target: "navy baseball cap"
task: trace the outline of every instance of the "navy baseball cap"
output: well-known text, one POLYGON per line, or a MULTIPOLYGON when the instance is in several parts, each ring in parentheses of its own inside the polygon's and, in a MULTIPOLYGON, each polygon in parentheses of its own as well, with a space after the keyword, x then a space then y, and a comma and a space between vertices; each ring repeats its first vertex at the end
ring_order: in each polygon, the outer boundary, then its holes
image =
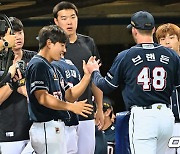
POLYGON ((135 13, 134 13, 131 18, 131 23, 126 27, 129 28, 135 27, 136 29, 145 30, 151 30, 155 27, 155 23, 154 18, 149 12, 145 11, 139 11, 135 13))

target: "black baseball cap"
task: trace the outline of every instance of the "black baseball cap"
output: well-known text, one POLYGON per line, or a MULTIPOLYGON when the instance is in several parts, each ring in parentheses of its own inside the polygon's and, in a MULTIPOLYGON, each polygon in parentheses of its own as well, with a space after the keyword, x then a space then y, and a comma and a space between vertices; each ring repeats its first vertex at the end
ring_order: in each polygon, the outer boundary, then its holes
POLYGON ((103 110, 104 112, 109 108, 113 109, 112 108, 112 104, 114 104, 113 100, 106 96, 104 96, 103 99, 103 110))
POLYGON ((155 23, 154 18, 149 12, 145 11, 139 11, 135 13, 134 13, 131 18, 131 23, 126 27, 129 28, 135 27, 136 29, 145 30, 151 30, 155 27, 155 23))

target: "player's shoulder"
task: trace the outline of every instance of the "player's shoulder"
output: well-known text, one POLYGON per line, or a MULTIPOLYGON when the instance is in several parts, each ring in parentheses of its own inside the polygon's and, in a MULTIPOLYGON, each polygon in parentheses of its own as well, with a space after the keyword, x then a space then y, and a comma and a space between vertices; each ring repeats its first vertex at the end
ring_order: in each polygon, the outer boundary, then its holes
POLYGON ((74 65, 74 63, 69 59, 64 59, 64 62, 69 65, 74 65))
POLYGON ((37 54, 37 52, 25 49, 22 49, 23 53, 23 55, 27 56, 31 56, 32 57, 37 54))
POLYGON ((30 61, 28 65, 30 67, 43 70, 50 67, 50 65, 48 61, 42 57, 38 55, 35 55, 30 61))
POLYGON ((92 37, 85 35, 77 33, 79 34, 77 34, 78 40, 86 41, 84 42, 94 41, 92 37))
POLYGON ((126 58, 127 55, 130 49, 125 49, 127 50, 124 50, 118 53, 117 57, 115 58, 118 59, 122 59, 126 58))

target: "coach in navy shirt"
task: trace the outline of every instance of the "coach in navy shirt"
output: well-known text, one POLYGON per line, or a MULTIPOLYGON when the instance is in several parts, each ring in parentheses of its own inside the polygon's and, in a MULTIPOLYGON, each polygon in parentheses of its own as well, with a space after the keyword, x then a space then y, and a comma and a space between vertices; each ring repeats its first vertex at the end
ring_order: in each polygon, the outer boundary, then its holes
POLYGON ((153 16, 149 13, 145 11, 139 11, 132 15, 131 20, 131 24, 127 27, 131 29, 134 40, 138 44, 128 49, 123 51, 118 54, 113 63, 105 78, 102 77, 99 71, 98 63, 92 56, 89 60, 89 71, 93 72, 92 77, 93 82, 102 90, 107 93, 115 89, 120 85, 122 86, 122 93, 125 104, 128 110, 131 110, 131 113, 129 123, 129 132, 131 152, 133 154, 164 154, 167 145, 173 131, 174 117, 172 112, 169 107, 170 103, 170 98, 174 86, 179 87, 180 85, 180 63, 179 56, 171 49, 166 48, 153 42, 153 34, 155 30, 155 24, 153 16))

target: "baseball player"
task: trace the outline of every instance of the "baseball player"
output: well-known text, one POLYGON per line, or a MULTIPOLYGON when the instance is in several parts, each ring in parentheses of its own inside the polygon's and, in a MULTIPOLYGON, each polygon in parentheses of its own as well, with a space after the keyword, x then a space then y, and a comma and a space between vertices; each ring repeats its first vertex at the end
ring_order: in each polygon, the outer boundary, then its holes
POLYGON ((103 104, 104 120, 104 125, 102 129, 104 134, 105 134, 105 138, 107 142, 108 146, 107 148, 108 150, 108 154, 115 154, 115 122, 114 124, 115 116, 113 110, 112 102, 114 102, 111 99, 106 96, 104 96, 103 99, 103 104))
MULTIPOLYGON (((83 68, 82 61, 84 60, 87 62, 90 57, 91 56, 95 56, 99 59, 99 54, 93 39, 91 37, 80 34, 77 33, 78 19, 78 10, 76 6, 72 3, 65 1, 61 1, 53 8, 54 22, 66 32, 69 37, 69 41, 67 44, 67 52, 65 56, 65 58, 71 60, 78 69, 80 73, 82 78, 84 74, 83 72, 83 68)), ((78 154, 83 154, 86 150, 86 154, 90 154, 94 153, 95 145, 95 123, 97 124, 99 129, 101 129, 104 121, 102 107, 102 102, 103 96, 102 91, 97 88, 97 87, 90 83, 83 94, 80 96, 78 100, 82 100, 86 99, 88 100, 87 102, 93 105, 92 94, 92 92, 95 97, 95 102, 97 105, 97 112, 95 122, 94 121, 94 114, 89 115, 87 119, 81 116, 79 116, 78 137, 78 154)))
MULTIPOLYGON (((76 85, 80 82, 81 78, 80 74, 78 70, 75 65, 70 61, 72 60, 65 59, 64 56, 66 52, 66 50, 64 50, 64 51, 61 55, 61 59, 58 61, 53 61, 52 64, 55 67, 60 71, 63 77, 69 86, 72 87, 76 85)), ((70 154, 76 154, 78 150, 77 144, 78 146, 77 140, 78 136, 77 132, 77 128, 79 123, 78 120, 79 120, 78 116, 74 113, 69 111, 70 116, 71 114, 71 119, 67 121, 65 121, 65 129, 67 145, 67 153, 70 154)))
POLYGON ((179 87, 180 85, 180 62, 179 57, 173 50, 154 43, 153 38, 153 34, 155 31, 155 24, 153 16, 149 12, 143 11, 139 11, 131 16, 131 24, 127 26, 130 28, 134 39, 137 44, 130 48, 119 53, 113 63, 105 78, 102 77, 99 71, 99 65, 93 56, 90 58, 87 66, 89 71, 93 72, 92 77, 93 82, 104 92, 107 93, 115 89, 120 85, 122 86, 122 95, 127 109, 131 111, 129 122, 129 131, 131 154, 164 154, 170 137, 172 136, 174 121, 174 115, 169 107, 170 103, 170 98, 174 86, 179 87))
MULTIPOLYGON (((176 25, 171 23, 167 23, 159 26, 156 31, 156 36, 158 43, 159 43, 164 46, 173 49, 179 56, 180 54, 180 28, 176 25)), ((174 88, 173 91, 173 93, 171 97, 171 107, 175 117, 175 122, 172 136, 180 136, 180 106, 178 97, 179 93, 178 93, 177 89, 174 88)), ((167 154, 175 154, 175 150, 176 152, 176 154, 180 154, 180 148, 177 149, 173 148, 167 148, 166 153, 167 154)))
POLYGON ((82 93, 84 91, 90 80, 90 74, 86 69, 85 62, 83 63, 85 74, 83 80, 81 80, 82 85, 78 85, 70 89, 62 76, 62 75, 57 69, 50 64, 53 60, 59 60, 62 53, 65 49, 65 44, 68 38, 64 31, 60 28, 54 25, 49 25, 51 26, 46 26, 41 29, 38 36, 40 50, 38 54, 32 58, 28 65, 27 69, 26 80, 26 84, 28 96, 30 117, 33 122, 33 124, 30 130, 30 137, 32 146, 36 153, 37 154, 60 154, 58 153, 67 154, 66 139, 64 129, 64 121, 70 120, 70 115, 68 111, 71 111, 82 116, 87 117, 87 114, 91 114, 92 108, 91 104, 85 104, 86 100, 73 103, 69 103, 75 101, 82 93), (65 102, 65 98, 70 102, 65 102))
POLYGON ((103 98, 103 105, 104 121, 104 125, 102 129, 103 130, 100 130, 96 129, 96 141, 95 154, 101 154, 99 153, 108 154, 114 154, 115 152, 115 125, 114 120, 115 122, 115 116, 113 111, 112 102, 113 102, 109 97, 105 96, 103 98))

